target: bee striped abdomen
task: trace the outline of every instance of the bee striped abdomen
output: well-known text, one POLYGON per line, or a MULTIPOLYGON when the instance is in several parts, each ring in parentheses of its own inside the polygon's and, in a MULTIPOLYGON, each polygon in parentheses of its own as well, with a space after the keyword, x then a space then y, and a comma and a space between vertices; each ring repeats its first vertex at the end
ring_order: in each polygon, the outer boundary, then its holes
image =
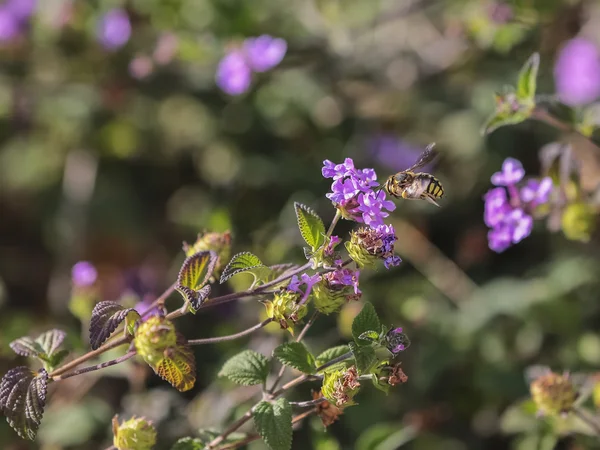
POLYGON ((429 183, 427 187, 427 192, 433 196, 437 198, 441 198, 443 196, 444 192, 443 188, 441 184, 436 178, 432 177, 431 177, 429 183))

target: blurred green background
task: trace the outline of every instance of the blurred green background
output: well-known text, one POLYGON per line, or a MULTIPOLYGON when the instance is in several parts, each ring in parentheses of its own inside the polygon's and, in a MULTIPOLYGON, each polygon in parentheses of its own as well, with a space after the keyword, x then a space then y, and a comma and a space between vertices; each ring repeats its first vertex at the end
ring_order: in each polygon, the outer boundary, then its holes
MULTIPOLYGON (((482 196, 490 186, 489 177, 508 155, 520 159, 529 174, 539 173, 538 149, 561 136, 544 124, 529 122, 481 137, 480 128, 494 107, 493 93, 516 80, 519 68, 534 51, 541 52, 540 92, 553 93, 552 65, 560 44, 578 34, 600 40, 600 7, 596 1, 520 0, 515 2, 403 0, 163 0, 99 1, 40 0, 33 14, 14 37, 0 43, 0 373, 26 362, 7 347, 11 339, 57 327, 69 332, 68 346, 78 353, 88 349, 85 302, 72 293, 70 269, 75 262, 87 259, 98 268, 95 299, 128 301, 159 295, 174 279, 183 258, 182 241, 192 242, 200 230, 232 231, 235 251, 253 251, 267 264, 303 261, 301 237, 296 228, 293 201, 309 204, 328 222, 335 212, 325 195, 331 183, 321 177, 322 160, 353 157, 358 167, 375 167, 381 179, 411 163, 422 147, 435 140, 442 157, 434 170, 448 193, 440 209, 418 202, 400 202, 391 217, 399 236, 396 249, 405 262, 393 270, 365 271, 361 277, 363 299, 374 303, 383 322, 404 327, 413 344, 403 355, 403 367, 410 380, 386 397, 368 385, 340 420, 325 432, 317 417, 306 420, 294 435, 293 449, 421 450, 506 449, 600 448, 591 437, 555 436, 546 425, 516 407, 529 393, 522 371, 532 363, 549 364, 554 370, 595 371, 600 363, 599 242, 573 243, 537 224, 531 236, 499 256, 487 248, 482 196), (255 76, 247 94, 231 98, 215 86, 215 68, 225 52, 245 38, 265 34, 283 38, 289 43, 286 57, 276 69, 255 76), (131 39, 119 50, 107 51, 97 42, 96 27, 102 13, 123 6, 131 19, 131 39)), ((2 419, 0 425, 1 449, 104 449, 110 445, 110 419, 116 412, 123 418, 140 413, 155 421, 159 434, 157 449, 168 449, 180 436, 195 435, 200 428, 221 427, 246 410, 257 389, 236 387, 215 377, 222 363, 244 346, 269 354, 286 336, 274 328, 245 340, 195 348, 199 377, 194 389, 181 395, 137 361, 54 384, 37 441, 22 442, 2 419)), ((177 324, 189 339, 229 334, 257 323, 265 307, 254 302, 238 302, 180 319, 177 324)), ((349 325, 361 304, 348 304, 338 316, 320 319, 305 340, 314 353, 349 340, 349 325)), ((306 401, 317 384, 297 389, 292 399, 306 401)), ((352 224, 343 221, 336 234, 346 236, 352 224)), ((587 174, 590 184, 598 180, 593 164, 587 174)), ((217 292, 226 293, 236 285, 222 285, 217 292)), ((259 441, 248 446, 253 450, 265 448, 259 441)))

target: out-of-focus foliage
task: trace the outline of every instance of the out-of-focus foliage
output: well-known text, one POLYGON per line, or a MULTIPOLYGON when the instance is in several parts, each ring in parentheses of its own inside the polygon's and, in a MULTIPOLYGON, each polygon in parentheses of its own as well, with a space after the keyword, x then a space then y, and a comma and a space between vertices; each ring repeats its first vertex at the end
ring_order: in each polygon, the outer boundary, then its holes
MULTIPOLYGON (((399 201, 389 220, 396 230, 395 250, 404 262, 392 271, 363 271, 361 288, 384 322, 402 326, 412 339, 401 365, 409 380, 385 396, 369 386, 352 400, 358 402, 324 432, 320 418, 307 419, 294 434, 294 449, 551 449, 557 443, 591 449, 595 442, 586 424, 573 417, 536 420, 524 371, 531 363, 546 364, 556 371, 596 372, 600 364, 599 242, 586 211, 572 211, 563 227, 582 244, 536 225, 530 237, 498 256, 487 248, 482 197, 506 156, 518 157, 528 173, 540 174, 539 149, 558 138, 570 143, 582 167, 581 184, 594 191, 600 178, 600 150, 577 136, 531 121, 481 136, 480 129, 495 107, 492 95, 517 80, 521 66, 535 52, 541 53, 537 91, 554 93, 554 63, 564 42, 578 35, 600 44, 600 8, 594 1, 368 0, 253 1, 231 0, 95 0, 0 0, 0 373, 25 363, 8 346, 13 340, 57 327, 69 332, 64 347, 80 352, 88 348, 89 319, 96 301, 118 301, 126 308, 152 300, 174 281, 185 257, 181 242, 193 242, 200 231, 232 232, 232 254, 251 250, 265 266, 286 262, 304 263, 303 240, 297 231, 294 201, 311 206, 328 224, 334 212, 325 194, 330 183, 321 177, 322 161, 353 157, 359 167, 374 167, 381 179, 413 163, 424 145, 435 140, 442 157, 431 169, 444 184, 446 196, 440 209, 418 202, 399 201), (247 93, 233 97, 220 90, 214 80, 220 59, 247 38, 266 33, 287 41, 286 58, 268 72, 253 72, 247 93), (72 285, 70 268, 79 260, 92 261, 98 272, 72 285), (117 35, 107 36, 107 12, 117 24, 117 35), (31 14, 10 8, 32 4, 31 14)), ((137 360, 49 385, 44 417, 35 443, 25 444, 0 420, 0 441, 6 449, 103 449, 111 445, 110 417, 143 416, 157 428, 157 449, 170 448, 181 436, 198 435, 198 429, 220 429, 246 410, 255 391, 251 385, 236 387, 216 376, 224 361, 241 349, 236 341, 193 348, 197 374, 194 388, 180 394, 137 360)), ((182 318, 176 325, 190 339, 231 334, 255 324, 264 306, 241 301, 182 318)), ((313 354, 353 339, 351 324, 362 305, 351 302, 339 314, 316 322, 305 341, 313 354)), ((248 348, 269 355, 287 336, 276 323, 245 341, 248 348)), ((218 288, 223 292, 250 285, 250 274, 240 274, 218 288)), ((311 399, 310 387, 304 385, 290 401, 311 399)), ((166 305, 179 308, 182 299, 173 295, 166 305)), ((335 234, 346 234, 351 227, 343 221, 335 234)))

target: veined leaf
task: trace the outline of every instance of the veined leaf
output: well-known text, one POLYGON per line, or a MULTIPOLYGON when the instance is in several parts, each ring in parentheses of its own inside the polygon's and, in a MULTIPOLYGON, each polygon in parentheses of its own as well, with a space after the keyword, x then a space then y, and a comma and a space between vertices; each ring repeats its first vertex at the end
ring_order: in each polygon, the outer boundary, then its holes
POLYGON ((218 260, 218 256, 213 250, 208 251, 200 251, 186 258, 179 272, 175 288, 182 296, 187 303, 191 304, 196 311, 202 303, 206 300, 210 291, 201 289, 207 284, 213 273, 218 260))
POLYGON ((44 368, 36 374, 24 365, 10 370, 2 379, 0 383, 0 406, 10 426, 24 439, 34 440, 43 416, 47 391, 48 374, 44 368))
POLYGON ((46 369, 50 370, 61 362, 68 353, 66 350, 59 350, 59 349, 67 334, 63 331, 58 329, 53 329, 39 335, 35 340, 27 336, 16 339, 9 344, 12 350, 21 356, 34 357, 39 359, 43 362, 46 369))
POLYGON ((317 250, 325 241, 326 230, 323 222, 316 212, 304 205, 296 202, 294 205, 300 232, 306 243, 311 247, 313 251, 317 250))
POLYGON ((255 427, 257 431, 267 445, 272 450, 290 450, 292 441, 292 410, 288 401, 284 398, 280 398, 272 403, 266 401, 262 401, 255 407, 253 415, 255 427))
POLYGON ((304 344, 300 342, 288 342, 290 343, 285 343, 279 346, 274 350, 273 355, 283 364, 294 368, 305 374, 315 374, 315 358, 308 350, 304 344))
POLYGON ((263 355, 251 350, 246 350, 234 356, 227 361, 219 373, 219 376, 225 376, 235 383, 248 386, 264 383, 268 375, 269 369, 269 360, 263 355))
MULTIPOLYGON (((317 367, 319 367, 330 361, 343 355, 349 352, 350 350, 348 345, 344 345, 333 347, 324 351, 316 357, 316 363, 317 367)), ((333 369, 336 366, 332 366, 332 371, 333 369)), ((344 362, 340 363, 345 365, 344 362)))
POLYGON ((356 367, 358 371, 359 375, 368 374, 375 365, 378 362, 375 351, 371 346, 359 346, 354 343, 350 343, 350 348, 353 354, 356 363, 356 367))
POLYGON ((191 347, 187 344, 187 340, 178 332, 176 332, 177 338, 176 346, 167 348, 164 353, 164 358, 160 359, 153 368, 157 375, 158 375, 182 393, 193 388, 196 380, 196 371, 195 358, 191 347))
POLYGON ((381 329, 381 325, 375 309, 371 303, 367 302, 359 313, 354 319, 352 325, 352 334, 357 345, 362 346, 371 345, 371 342, 362 340, 359 338, 363 333, 381 329))
POLYGON ((521 104, 522 103, 528 103, 535 104, 535 97, 537 77, 540 60, 540 55, 536 51, 526 62, 520 72, 517 84, 517 96, 521 104))
POLYGON ((372 342, 379 340, 379 334, 377 331, 371 330, 369 331, 363 332, 358 338, 361 340, 372 342))
POLYGON ((95 350, 100 347, 126 318, 130 316, 129 320, 134 320, 140 317, 135 309, 131 308, 125 308, 121 305, 115 302, 109 301, 103 301, 96 304, 93 310, 89 328, 90 336, 90 346, 95 350))
POLYGON ((237 274, 250 271, 257 268, 266 268, 260 259, 255 255, 249 252, 242 252, 233 256, 232 258, 225 268, 221 276, 220 281, 221 284, 237 274))
POLYGON ((205 448, 205 444, 199 438, 185 437, 178 440, 171 448, 171 450, 202 450, 205 448))
POLYGON ((194 314, 199 310, 201 306, 206 300, 210 296, 211 290, 211 285, 206 285, 200 289, 196 291, 182 286, 177 289, 184 297, 188 305, 189 310, 194 314))

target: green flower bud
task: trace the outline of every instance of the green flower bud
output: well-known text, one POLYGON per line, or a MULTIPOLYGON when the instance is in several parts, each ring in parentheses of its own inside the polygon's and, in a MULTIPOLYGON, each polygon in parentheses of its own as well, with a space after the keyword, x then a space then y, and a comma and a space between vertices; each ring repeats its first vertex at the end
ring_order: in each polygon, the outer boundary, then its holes
POLYGON ((561 224, 564 235, 569 239, 585 242, 589 241, 596 225, 595 209, 591 205, 581 202, 568 205, 563 213, 561 224))
POLYGON ((164 357, 164 353, 167 349, 175 346, 177 339, 176 333, 174 325, 163 317, 155 316, 151 316, 137 328, 135 333, 134 344, 138 354, 143 357, 146 362, 153 367, 164 357))
POLYGON ((575 388, 567 375, 560 375, 552 372, 541 376, 534 380, 530 385, 530 390, 533 401, 541 412, 548 415, 556 415, 570 411, 577 397, 577 393, 575 388))
POLYGON ((365 240, 366 228, 361 228, 351 233, 351 239, 344 244, 352 260, 361 268, 365 266, 373 265, 378 259, 378 257, 371 246, 371 249, 365 240))
POLYGON ((320 312, 327 315, 332 313, 338 311, 347 300, 347 296, 353 293, 352 288, 347 286, 343 286, 342 289, 338 289, 338 285, 334 288, 330 287, 327 282, 323 280, 313 286, 312 295, 316 309, 320 312))
POLYGON ((288 329, 293 336, 293 325, 303 319, 307 313, 307 309, 306 305, 299 305, 298 302, 302 296, 295 292, 283 289, 278 293, 276 293, 273 300, 266 303, 267 312, 267 316, 273 319, 279 323, 282 329, 288 329))
POLYGON ((222 267, 229 261, 231 254, 231 235, 229 231, 223 233, 213 232, 208 232, 198 235, 196 242, 191 246, 185 242, 183 244, 183 249, 186 254, 186 258, 201 251, 214 251, 218 257, 214 272, 216 276, 222 267))
POLYGON ((113 441, 113 445, 119 450, 150 450, 156 444, 156 431, 152 423, 143 418, 136 418, 135 416, 121 424, 118 423, 118 417, 114 416, 112 422, 114 436, 113 441))
POLYGON ((336 371, 325 373, 321 392, 326 399, 338 407, 345 407, 354 405, 353 398, 359 391, 360 384, 358 380, 358 373, 355 366, 352 366, 344 371, 336 371))

